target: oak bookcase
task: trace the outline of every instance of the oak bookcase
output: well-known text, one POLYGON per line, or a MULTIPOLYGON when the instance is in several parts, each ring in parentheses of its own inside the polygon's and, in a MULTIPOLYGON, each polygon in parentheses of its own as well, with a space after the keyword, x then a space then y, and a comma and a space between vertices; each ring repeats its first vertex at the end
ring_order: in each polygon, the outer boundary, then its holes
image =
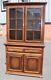
POLYGON ((44 35, 45 19, 45 8, 46 2, 33 2, 35 3, 30 2, 28 3, 7 3, 6 6, 6 17, 7 21, 6 19, 7 23, 7 41, 5 45, 6 47, 6 72, 10 74, 26 75, 29 76, 41 76, 42 74, 43 63, 43 59, 44 43, 44 35))

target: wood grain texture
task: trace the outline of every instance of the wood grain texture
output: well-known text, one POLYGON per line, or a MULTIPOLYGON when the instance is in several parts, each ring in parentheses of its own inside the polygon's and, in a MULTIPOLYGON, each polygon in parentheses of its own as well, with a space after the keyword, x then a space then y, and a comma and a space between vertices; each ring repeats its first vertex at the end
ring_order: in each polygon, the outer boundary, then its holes
MULTIPOLYGON (((44 44, 44 29, 45 21, 44 23, 45 17, 45 4, 47 3, 43 2, 45 3, 40 3, 36 2, 38 3, 34 2, 36 3, 17 3, 19 4, 15 3, 10 3, 6 4, 7 21, 7 43, 5 44, 6 48, 6 69, 7 73, 12 74, 26 75, 31 76, 41 76, 42 74, 43 62, 43 58, 44 44), (33 8, 38 9, 42 10, 40 12, 40 16, 41 17, 37 18, 41 20, 41 28, 39 30, 35 30, 27 29, 28 26, 27 25, 28 15, 27 17, 28 13, 27 14, 29 8, 30 9, 35 9, 33 8), (31 40, 30 38, 31 35, 29 35, 29 39, 30 39, 29 41, 26 36, 27 36, 27 31, 32 31, 34 34, 33 33, 33 37, 31 40), (19 28, 18 30, 18 19, 22 19, 23 20, 22 27, 23 28, 19 28), (10 20, 15 20, 15 24, 13 25, 15 25, 14 29, 11 29, 10 26, 10 20), (20 9, 23 11, 20 13, 23 13, 21 17, 22 18, 18 18, 17 14, 17 10, 20 9), (12 16, 15 18, 11 18, 10 15, 10 9, 14 9, 15 13, 14 15, 16 16, 12 16), (22 31, 22 37, 18 39, 17 40, 18 34, 17 36, 18 32, 18 31, 22 31), (35 37, 35 31, 36 33, 39 32, 40 32, 40 34, 38 33, 40 35, 40 37, 36 36, 38 37, 35 37), (10 32, 10 31, 13 33, 12 35, 10 32), (11 38, 10 36, 11 34, 11 38)), ((34 24, 34 21, 33 22, 34 24)))

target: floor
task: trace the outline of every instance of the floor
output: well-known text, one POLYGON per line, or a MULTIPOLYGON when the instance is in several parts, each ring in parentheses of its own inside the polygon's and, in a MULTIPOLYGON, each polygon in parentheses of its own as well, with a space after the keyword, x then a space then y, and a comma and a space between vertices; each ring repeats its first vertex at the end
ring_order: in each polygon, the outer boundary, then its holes
POLYGON ((51 42, 45 42, 44 56, 43 67, 43 74, 42 78, 31 77, 25 76, 12 75, 6 74, 6 63, 5 65, 6 61, 6 57, 5 54, 6 56, 5 47, 4 43, 6 42, 6 38, 3 36, 4 37, 0 37, 0 80, 24 80, 22 79, 27 80, 51 80, 51 52, 50 54, 51 50, 51 42))

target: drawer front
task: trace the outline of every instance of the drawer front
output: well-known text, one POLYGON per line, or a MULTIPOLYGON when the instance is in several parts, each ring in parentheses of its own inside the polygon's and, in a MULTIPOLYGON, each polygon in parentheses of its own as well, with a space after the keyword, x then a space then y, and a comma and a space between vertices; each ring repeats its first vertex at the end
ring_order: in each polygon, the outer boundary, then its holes
POLYGON ((15 51, 22 52, 24 50, 22 48, 16 47, 7 46, 7 51, 15 51))
POLYGON ((14 51, 19 52, 23 52, 30 53, 28 52, 34 53, 35 52, 40 53, 44 50, 42 48, 38 48, 26 47, 18 47, 8 46, 6 47, 7 51, 14 51))
POLYGON ((35 52, 40 52, 38 53, 42 52, 42 49, 40 48, 28 48, 24 50, 26 51, 24 52, 30 52, 34 53, 35 52))

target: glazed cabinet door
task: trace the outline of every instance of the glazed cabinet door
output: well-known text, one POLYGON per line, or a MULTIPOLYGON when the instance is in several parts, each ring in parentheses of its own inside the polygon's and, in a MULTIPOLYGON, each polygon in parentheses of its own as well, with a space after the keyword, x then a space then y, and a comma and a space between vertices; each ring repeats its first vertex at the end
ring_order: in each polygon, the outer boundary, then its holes
POLYGON ((15 52, 8 52, 7 55, 7 59, 6 57, 7 61, 7 70, 12 71, 23 71, 23 55, 21 54, 19 54, 15 52))
POLYGON ((43 7, 41 6, 27 6, 26 8, 26 12, 25 23, 26 21, 25 27, 26 25, 25 30, 25 36, 26 34, 25 40, 28 42, 40 42, 42 39, 43 33, 42 32, 43 28, 42 30, 43 24, 42 26, 43 20, 43 7))
POLYGON ((8 10, 8 17, 9 15, 8 19, 8 23, 7 21, 8 25, 8 34, 7 32, 8 36, 8 40, 11 41, 24 41, 24 7, 20 6, 16 6, 18 7, 15 6, 14 7, 10 7, 8 10))
POLYGON ((24 57, 24 72, 31 73, 40 74, 42 69, 42 58, 41 54, 26 54, 24 57))

